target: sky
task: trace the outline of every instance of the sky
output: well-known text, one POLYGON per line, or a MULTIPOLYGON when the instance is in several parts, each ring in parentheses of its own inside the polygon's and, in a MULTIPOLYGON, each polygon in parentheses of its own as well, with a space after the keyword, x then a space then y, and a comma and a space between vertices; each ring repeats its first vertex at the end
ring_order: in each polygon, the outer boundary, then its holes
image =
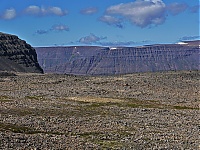
POLYGON ((0 32, 2 32, 16 35, 30 44, 35 47, 40 46, 55 46, 88 45, 111 46, 134 46, 160 43, 176 43, 180 41, 200 39, 199 34, 199 6, 199 0, 120 0, 0 0, 0 32))

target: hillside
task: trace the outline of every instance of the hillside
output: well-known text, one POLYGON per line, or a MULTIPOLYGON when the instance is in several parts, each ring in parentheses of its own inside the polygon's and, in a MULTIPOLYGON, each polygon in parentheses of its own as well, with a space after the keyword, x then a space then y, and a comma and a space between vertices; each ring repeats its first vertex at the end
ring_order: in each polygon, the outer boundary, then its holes
POLYGON ((20 39, 16 36, 15 35, 5 34, 0 32, 0 71, 5 71, 24 72, 39 73, 43 73, 43 71, 39 64, 37 60, 37 55, 35 49, 33 48, 28 44, 24 41, 20 39))
POLYGON ((189 41, 176 44, 167 44, 149 45, 138 47, 110 47, 82 46, 60 47, 39 47, 35 48, 37 52, 38 56, 38 60, 45 72, 62 73, 70 74, 89 75, 99 75, 120 74, 124 74, 138 72, 154 72, 158 71, 181 70, 198 70, 198 66, 199 60, 198 56, 199 50, 199 41, 189 41))

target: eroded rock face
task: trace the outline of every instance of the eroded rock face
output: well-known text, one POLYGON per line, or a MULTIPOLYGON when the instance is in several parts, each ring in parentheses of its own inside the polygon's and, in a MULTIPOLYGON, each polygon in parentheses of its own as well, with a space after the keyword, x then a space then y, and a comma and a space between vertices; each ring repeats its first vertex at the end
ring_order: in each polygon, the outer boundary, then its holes
POLYGON ((0 33, 0 71, 7 71, 24 72, 39 73, 43 73, 43 69, 40 66, 37 60, 37 55, 35 49, 33 48, 28 44, 24 41, 20 39, 16 36, 2 33, 0 33))
POLYGON ((175 44, 170 44, 152 45, 137 47, 118 47, 114 48, 104 47, 82 47, 84 46, 76 47, 40 47, 36 48, 38 55, 38 59, 40 64, 43 68, 45 72, 62 73, 70 74, 93 75, 124 74, 138 72, 153 72, 157 71, 180 70, 199 70, 199 41, 193 41, 189 42, 175 44))

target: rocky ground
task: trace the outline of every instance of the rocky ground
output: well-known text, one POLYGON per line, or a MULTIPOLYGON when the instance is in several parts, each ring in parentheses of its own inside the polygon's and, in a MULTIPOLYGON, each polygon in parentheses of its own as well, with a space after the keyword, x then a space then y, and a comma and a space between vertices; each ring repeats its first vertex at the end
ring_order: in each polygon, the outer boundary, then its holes
POLYGON ((187 149, 196 150, 200 149, 199 142, 199 96, 199 71, 181 71, 179 72, 140 73, 126 75, 110 76, 81 76, 48 74, 42 75, 32 74, 4 75, 0 76, 0 149, 43 149, 119 149, 136 150, 153 149, 166 150, 170 149, 177 150, 187 149))

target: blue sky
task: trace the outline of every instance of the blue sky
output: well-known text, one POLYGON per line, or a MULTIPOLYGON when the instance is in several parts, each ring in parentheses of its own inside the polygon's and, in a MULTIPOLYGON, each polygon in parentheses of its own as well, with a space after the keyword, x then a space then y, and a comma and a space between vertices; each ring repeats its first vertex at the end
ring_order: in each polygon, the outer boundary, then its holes
POLYGON ((0 0, 0 31, 3 32, 17 35, 33 46, 52 46, 57 45, 61 46, 66 45, 90 45, 113 46, 132 46, 159 43, 175 43, 182 40, 194 40, 199 39, 199 0, 120 0, 44 0, 0 0))

